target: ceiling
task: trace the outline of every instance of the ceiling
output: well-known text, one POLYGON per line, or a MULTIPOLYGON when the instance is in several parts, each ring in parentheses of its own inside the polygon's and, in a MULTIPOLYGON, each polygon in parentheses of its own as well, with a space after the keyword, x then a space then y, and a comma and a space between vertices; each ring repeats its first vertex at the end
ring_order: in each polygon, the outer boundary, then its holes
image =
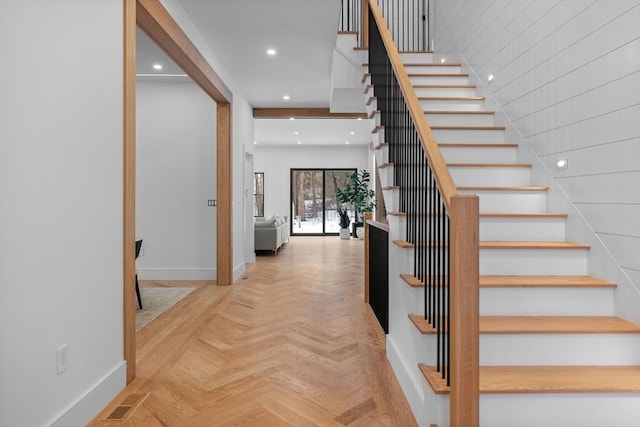
MULTIPOLYGON (((335 48, 341 0, 178 0, 250 103, 256 108, 328 108, 330 103, 332 53, 335 48), (271 56, 266 53, 267 49, 276 49, 276 55, 271 56), (283 95, 288 95, 290 99, 284 100, 283 95)), ((298 119, 293 121, 285 119, 255 119, 254 139, 258 145, 299 145, 344 145, 367 145, 370 141, 370 126, 367 120, 345 119, 298 119)), ((162 77, 149 77, 149 75, 180 75, 185 73, 152 42, 143 32, 139 30, 137 44, 137 72, 140 80, 191 81, 189 77, 180 76, 162 77), (160 71, 152 69, 153 63, 161 63, 164 68, 160 71)))

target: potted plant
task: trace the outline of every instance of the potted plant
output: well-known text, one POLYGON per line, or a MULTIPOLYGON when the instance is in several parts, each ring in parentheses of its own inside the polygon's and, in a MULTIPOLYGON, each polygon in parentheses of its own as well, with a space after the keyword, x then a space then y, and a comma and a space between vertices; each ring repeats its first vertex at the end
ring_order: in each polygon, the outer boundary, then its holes
POLYGON ((337 197, 342 203, 350 205, 355 212, 355 220, 353 224, 353 235, 356 236, 356 228, 362 226, 361 218, 364 213, 372 211, 376 205, 374 199, 375 195, 374 191, 369 188, 370 174, 363 169, 359 171, 358 170, 349 176, 344 188, 335 190, 337 197))
POLYGON ((343 207, 339 207, 337 210, 339 216, 340 234, 340 238, 346 240, 350 239, 350 235, 349 228, 350 220, 347 209, 343 207))

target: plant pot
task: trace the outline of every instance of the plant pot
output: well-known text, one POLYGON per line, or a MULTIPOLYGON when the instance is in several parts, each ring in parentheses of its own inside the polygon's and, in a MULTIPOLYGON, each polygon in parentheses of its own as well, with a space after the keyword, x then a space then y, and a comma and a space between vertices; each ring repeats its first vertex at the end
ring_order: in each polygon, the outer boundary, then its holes
POLYGON ((341 228, 340 231, 340 239, 346 240, 350 239, 350 233, 348 228, 341 228))
POLYGON ((358 237, 357 233, 357 229, 359 228, 363 228, 364 227, 364 223, 362 222, 353 222, 351 225, 352 229, 352 233, 351 234, 354 238, 358 237))

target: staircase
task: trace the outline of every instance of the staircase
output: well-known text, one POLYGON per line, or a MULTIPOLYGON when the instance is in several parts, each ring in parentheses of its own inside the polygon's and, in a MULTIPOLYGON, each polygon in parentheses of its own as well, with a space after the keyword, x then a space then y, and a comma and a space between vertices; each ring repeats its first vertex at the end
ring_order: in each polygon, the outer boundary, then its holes
MULTIPOLYGON (((518 162, 516 145, 507 140, 505 127, 494 124, 494 112, 484 110, 485 99, 479 96, 459 63, 434 63, 431 52, 404 52, 401 56, 413 87, 459 193, 478 194, 480 209, 480 424, 484 426, 640 426, 640 327, 615 316, 613 300, 616 284, 589 275, 587 261, 588 245, 565 240, 566 213, 547 211, 547 189, 531 181, 531 164, 518 162)), ((399 209, 397 195, 399 188, 393 180, 393 164, 389 162, 389 142, 385 138, 373 86, 365 65, 363 84, 368 114, 372 122, 372 139, 389 221, 389 332, 387 343, 388 357, 420 424, 436 423, 441 427, 449 425, 448 387, 434 367, 435 330, 424 320, 424 287, 420 280, 412 276, 413 246, 405 240, 406 214, 399 209)))

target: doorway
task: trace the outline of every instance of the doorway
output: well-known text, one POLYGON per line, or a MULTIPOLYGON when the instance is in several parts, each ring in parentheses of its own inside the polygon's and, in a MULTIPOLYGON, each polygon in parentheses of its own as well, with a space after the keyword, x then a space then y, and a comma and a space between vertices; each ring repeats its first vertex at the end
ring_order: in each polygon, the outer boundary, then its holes
MULTIPOLYGON (((341 205, 336 195, 336 189, 344 188, 349 176, 357 171, 354 167, 347 169, 291 169, 291 176, 290 180, 291 196, 290 202, 291 210, 291 235, 338 235, 340 229, 337 209, 341 205)), ((350 219, 354 217, 354 212, 349 210, 350 219)))

